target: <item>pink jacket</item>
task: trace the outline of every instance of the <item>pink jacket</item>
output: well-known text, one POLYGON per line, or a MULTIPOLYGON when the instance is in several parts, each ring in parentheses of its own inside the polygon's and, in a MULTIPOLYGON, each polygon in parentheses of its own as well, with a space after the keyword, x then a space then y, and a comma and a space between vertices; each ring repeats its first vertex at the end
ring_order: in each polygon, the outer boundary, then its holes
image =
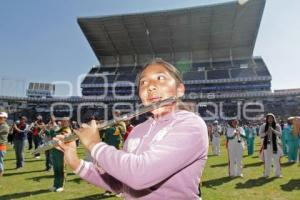
POLYGON ((208 137, 206 124, 199 116, 191 112, 183 111, 179 111, 165 115, 157 120, 151 118, 134 128, 125 143, 123 150, 118 150, 113 147, 101 142, 93 148, 91 154, 94 161, 93 163, 82 161, 80 165, 75 171, 80 177, 97 186, 118 193, 122 192, 126 199, 137 199, 148 200, 171 199, 182 200, 199 199, 198 194, 198 187, 203 169, 207 158, 208 148, 208 137))

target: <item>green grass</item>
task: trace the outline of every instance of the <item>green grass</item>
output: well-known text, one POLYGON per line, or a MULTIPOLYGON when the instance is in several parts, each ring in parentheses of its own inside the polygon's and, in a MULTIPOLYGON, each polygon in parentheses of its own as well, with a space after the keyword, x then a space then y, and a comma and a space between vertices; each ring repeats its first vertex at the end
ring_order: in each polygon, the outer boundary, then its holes
MULTIPOLYGON (((18 170, 15 169, 15 155, 12 147, 10 147, 5 157, 5 173, 3 177, 0 177, 0 200, 21 199, 27 200, 31 199, 36 200, 58 200, 65 199, 74 200, 97 199, 101 199, 101 194, 105 191, 90 184, 89 184, 74 174, 72 172, 68 167, 67 170, 67 178, 65 186, 65 191, 60 193, 52 192, 48 191, 48 188, 52 186, 53 182, 53 172, 48 172, 44 171, 45 167, 45 158, 43 154, 41 159, 35 159, 26 148, 25 153, 25 165, 22 169, 18 170)), ((81 157, 84 157, 84 149, 79 148, 79 153, 81 157)), ((115 199, 120 199, 111 197, 112 198, 104 198, 108 200, 115 199)))
MULTIPOLYGON (((294 200, 300 197, 300 167, 296 164, 288 164, 286 157, 282 158, 282 168, 283 178, 277 178, 271 177, 267 179, 262 177, 263 170, 263 166, 258 156, 258 151, 259 147, 256 143, 256 150, 254 156, 247 156, 245 151, 243 160, 244 168, 243 173, 245 178, 238 178, 232 179, 227 177, 227 152, 222 144, 221 156, 212 156, 210 151, 208 160, 202 178, 202 196, 204 200, 230 200, 234 199, 277 200, 294 200)), ((0 200, 13 199, 32 199, 36 200, 69 199, 77 200, 92 199, 104 199, 101 194, 103 190, 85 182, 75 175, 69 170, 67 170, 68 175, 65 187, 65 191, 61 193, 49 192, 48 189, 53 184, 53 173, 44 171, 45 167, 45 161, 43 156, 41 159, 34 159, 26 149, 26 156, 25 167, 19 171, 15 169, 14 150, 10 147, 6 155, 5 160, 6 171, 4 176, 0 178, 0 200)), ((83 157, 84 153, 83 149, 79 148, 80 157, 83 157)), ((118 198, 112 197, 105 199, 109 200, 118 198)))

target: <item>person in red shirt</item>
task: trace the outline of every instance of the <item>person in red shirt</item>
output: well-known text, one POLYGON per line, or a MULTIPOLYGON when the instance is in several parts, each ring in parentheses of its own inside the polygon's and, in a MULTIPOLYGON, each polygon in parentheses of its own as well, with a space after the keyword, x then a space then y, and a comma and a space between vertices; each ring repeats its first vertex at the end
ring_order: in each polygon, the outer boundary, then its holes
MULTIPOLYGON (((41 143, 43 141, 41 140, 41 136, 45 130, 45 125, 43 121, 42 120, 42 116, 38 115, 40 116, 37 116, 37 120, 33 123, 29 129, 32 131, 32 135, 34 143, 35 148, 36 150, 41 143)), ((40 158, 40 153, 34 154, 35 158, 40 158)))
POLYGON ((125 121, 126 127, 126 131, 124 136, 124 140, 125 142, 127 138, 130 133, 134 127, 131 123, 130 120, 129 121, 125 121))

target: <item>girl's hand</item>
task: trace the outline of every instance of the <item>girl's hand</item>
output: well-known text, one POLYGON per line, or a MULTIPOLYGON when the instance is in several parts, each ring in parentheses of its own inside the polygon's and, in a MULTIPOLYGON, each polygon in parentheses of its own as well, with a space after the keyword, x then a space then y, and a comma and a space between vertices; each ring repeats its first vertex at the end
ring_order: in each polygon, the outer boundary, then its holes
POLYGON ((91 151, 94 146, 98 143, 101 142, 99 131, 95 120, 92 120, 90 125, 84 124, 82 124, 80 129, 73 131, 76 133, 79 138, 81 142, 87 150, 91 151))
POLYGON ((56 148, 60 150, 64 153, 64 158, 66 163, 70 166, 73 171, 75 171, 80 164, 80 160, 77 154, 77 149, 75 141, 67 143, 64 143, 63 141, 65 137, 65 135, 58 135, 52 139, 58 142, 58 146, 56 148))

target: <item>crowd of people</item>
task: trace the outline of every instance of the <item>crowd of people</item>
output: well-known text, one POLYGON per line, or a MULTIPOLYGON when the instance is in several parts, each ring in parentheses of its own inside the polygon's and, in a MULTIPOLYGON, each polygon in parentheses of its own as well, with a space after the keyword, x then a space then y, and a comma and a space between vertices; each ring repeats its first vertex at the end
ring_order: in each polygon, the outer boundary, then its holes
MULTIPOLYGON (((51 118, 46 124, 41 116, 37 116, 35 121, 28 125, 26 116, 22 116, 10 128, 6 122, 7 113, 0 111, 0 175, 4 174, 4 158, 6 150, 7 136, 14 147, 15 151, 17 169, 24 167, 24 155, 25 141, 28 140, 28 149, 38 149, 41 145, 46 144, 51 140, 58 144, 56 148, 46 151, 45 170, 54 170, 54 181, 49 190, 59 192, 64 191, 65 173, 65 166, 69 165, 73 172, 88 182, 106 190, 104 195, 110 195, 114 193, 127 199, 201 199, 201 192, 200 187, 201 177, 208 156, 209 138, 212 144, 212 153, 218 157, 221 153, 221 137, 225 136, 228 159, 228 176, 233 177, 243 177, 243 169, 242 165, 243 153, 246 143, 248 155, 253 155, 255 147, 254 143, 256 137, 260 137, 261 145, 260 152, 261 158, 264 163, 264 177, 269 177, 273 165, 275 170, 275 176, 282 177, 280 165, 280 156, 288 155, 289 162, 296 162, 298 158, 300 126, 294 123, 296 118, 291 118, 286 122, 277 123, 275 116, 270 113, 265 116, 265 121, 258 124, 239 123, 239 119, 234 119, 221 123, 217 121, 206 124, 202 118, 184 106, 180 99, 184 94, 185 88, 180 74, 174 66, 160 59, 154 59, 145 65, 138 77, 138 94, 144 106, 172 97, 176 97, 176 101, 162 107, 154 109, 146 120, 133 128, 129 121, 119 122, 112 126, 99 131, 97 123, 102 123, 93 117, 86 123, 79 126, 76 121, 71 121, 65 117, 58 120, 51 118), (85 158, 79 158, 77 153, 78 141, 64 143, 67 135, 74 133, 78 136, 80 143, 86 150, 85 158)), ((120 111, 114 111, 113 116, 120 117, 120 111)), ((39 151, 34 155, 35 159, 40 159, 39 151)))
MULTIPOLYGON (((0 175, 2 176, 4 172, 4 158, 7 148, 7 141, 14 147, 16 163, 16 169, 18 170, 24 167, 24 163, 25 159, 24 154, 26 144, 28 144, 28 150, 34 153, 33 156, 36 159, 40 159, 40 152, 34 151, 49 143, 52 139, 58 135, 65 135, 72 134, 73 130, 79 129, 79 125, 76 121, 72 121, 72 123, 68 117, 61 117, 58 121, 52 116, 46 124, 41 115, 37 116, 35 121, 28 123, 26 116, 22 116, 10 126, 6 121, 9 115, 5 112, 0 112, 0 175)), ((53 169, 54 177, 53 185, 48 189, 51 191, 62 192, 64 189, 66 175, 65 171, 64 152, 54 148, 53 149, 45 151, 45 171, 52 171, 53 169)), ((120 122, 120 123, 102 130, 99 133, 103 141, 110 145, 112 145, 119 149, 122 148, 123 144, 133 127, 128 121, 126 122, 120 122)), ((115 116, 120 116, 120 111, 118 110, 114 111, 115 116)), ((79 140, 76 140, 76 146, 79 147, 79 140)), ((91 158, 86 155, 85 160, 89 160, 91 158)), ((108 190, 105 195, 112 195, 108 190)), ((90 121, 96 118, 92 117, 88 120, 90 121)))
POLYGON ((265 116, 265 121, 253 123, 244 123, 239 125, 239 121, 237 119, 233 119, 226 122, 220 123, 216 120, 208 125, 208 132, 212 147, 212 154, 218 156, 221 154, 220 147, 223 135, 225 139, 228 158, 228 173, 230 177, 243 177, 242 171, 243 167, 242 162, 244 149, 246 148, 249 156, 254 154, 255 145, 254 144, 255 138, 259 138, 260 144, 259 153, 260 157, 264 164, 264 170, 263 177, 269 177, 270 175, 271 167, 274 166, 275 176, 278 177, 282 177, 280 158, 283 156, 287 156, 288 162, 293 163, 299 161, 300 137, 300 128, 299 124, 300 120, 298 117, 291 117, 284 121, 277 122, 275 115, 270 113, 265 116))

